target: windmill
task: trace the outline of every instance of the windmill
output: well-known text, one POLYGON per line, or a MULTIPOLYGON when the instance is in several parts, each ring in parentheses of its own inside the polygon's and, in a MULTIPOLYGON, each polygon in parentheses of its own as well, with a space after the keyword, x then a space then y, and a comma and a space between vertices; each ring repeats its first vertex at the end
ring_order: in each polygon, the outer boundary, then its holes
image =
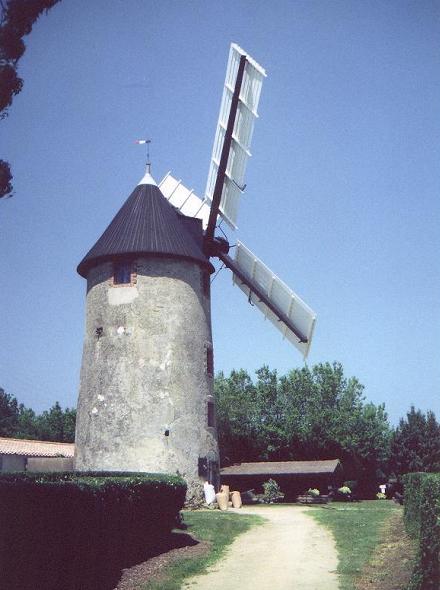
POLYGON ((219 460, 213 391, 213 355, 210 298, 210 274, 215 270, 209 259, 216 257, 231 271, 234 283, 245 293, 249 302, 259 309, 306 358, 309 350, 315 322, 315 313, 243 244, 238 241, 234 260, 229 255, 229 242, 215 233, 219 217, 236 230, 239 198, 244 189, 244 176, 265 70, 236 44, 231 44, 229 59, 205 194, 203 200, 169 173, 157 186, 149 169, 98 240, 78 265, 78 273, 87 279, 87 312, 77 416, 75 469, 86 470, 148 471, 183 474, 188 484, 188 497, 200 494, 201 482, 208 479, 218 484, 219 460))

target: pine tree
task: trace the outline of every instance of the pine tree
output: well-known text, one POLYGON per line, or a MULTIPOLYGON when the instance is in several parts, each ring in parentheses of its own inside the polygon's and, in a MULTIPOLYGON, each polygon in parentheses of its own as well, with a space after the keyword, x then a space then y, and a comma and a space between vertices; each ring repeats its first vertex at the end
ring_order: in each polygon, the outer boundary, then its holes
POLYGON ((426 417, 426 422, 424 443, 422 449, 422 458, 424 471, 431 472, 435 472, 440 471, 440 426, 437 421, 435 415, 432 411, 428 411, 426 417))
POLYGON ((9 437, 13 436, 17 428, 19 411, 17 399, 9 394, 7 394, 3 388, 0 388, 0 436, 5 437, 9 437))
POLYGON ((411 472, 423 471, 427 472, 440 470, 440 427, 432 411, 428 411, 426 415, 412 406, 406 417, 401 419, 398 426, 393 434, 391 448, 391 467, 395 473, 399 475, 411 472))
POLYGON ((63 410, 58 401, 48 410, 38 416, 31 408, 27 408, 22 404, 18 404, 17 399, 6 393, 4 389, 0 387, 0 436, 4 437, 37 440, 42 440, 58 442, 74 442, 75 436, 76 410, 67 408, 63 410))

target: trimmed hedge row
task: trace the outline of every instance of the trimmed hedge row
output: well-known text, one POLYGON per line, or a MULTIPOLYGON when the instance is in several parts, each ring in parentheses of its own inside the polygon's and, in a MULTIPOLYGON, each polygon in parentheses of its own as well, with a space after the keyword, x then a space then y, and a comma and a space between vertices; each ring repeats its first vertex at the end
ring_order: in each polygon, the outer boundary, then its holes
POLYGON ((409 534, 419 542, 416 564, 408 590, 438 590, 440 586, 440 564, 439 560, 440 542, 440 474, 412 473, 404 476, 403 481, 405 490, 404 511, 405 526, 409 534))
POLYGON ((0 475, 0 587, 10 590, 33 590, 37 588, 47 590, 90 590, 114 588, 122 569, 158 553, 169 538, 185 499, 186 484, 180 477, 157 474, 94 472, 90 473, 56 473, 38 474, 16 473, 0 475))

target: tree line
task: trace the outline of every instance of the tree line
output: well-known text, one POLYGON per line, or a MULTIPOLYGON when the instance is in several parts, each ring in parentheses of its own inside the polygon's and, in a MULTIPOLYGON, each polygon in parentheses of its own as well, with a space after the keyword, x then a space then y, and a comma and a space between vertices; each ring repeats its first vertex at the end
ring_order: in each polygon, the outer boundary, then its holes
POLYGON ((237 462, 298 460, 341 459, 347 479, 355 479, 363 489, 376 486, 377 481, 391 474, 399 475, 413 471, 440 471, 440 427, 433 412, 428 411, 426 415, 412 407, 405 418, 401 419, 397 428, 391 428, 384 404, 377 405, 366 401, 363 386, 355 377, 346 378, 341 363, 322 363, 309 368, 294 369, 282 377, 265 365, 257 371, 255 380, 244 370, 232 371, 228 377, 219 372, 215 380, 215 391, 221 463, 225 465, 237 462))
MULTIPOLYGON (((424 413, 412 407, 395 429, 390 426, 384 404, 376 405, 365 400, 363 385, 354 377, 347 378, 340 363, 334 362, 296 369, 280 377, 276 371, 264 366, 257 371, 254 381, 245 369, 233 370, 228 377, 219 372, 214 381, 217 426, 222 466, 240 462, 298 460, 341 459, 347 479, 355 479, 365 488, 393 473, 397 476, 414 471, 440 471, 440 426, 433 412, 424 413)), ((74 442, 76 410, 67 408, 63 410, 57 401, 49 410, 37 414, 0 388, 0 436, 64 442, 74 442)))
POLYGON ((23 404, 19 404, 16 398, 6 392, 0 386, 0 436, 2 437, 61 442, 74 442, 75 436, 75 432, 76 410, 67 408, 63 410, 57 401, 49 410, 44 411, 40 414, 36 414, 31 408, 26 408, 23 404))

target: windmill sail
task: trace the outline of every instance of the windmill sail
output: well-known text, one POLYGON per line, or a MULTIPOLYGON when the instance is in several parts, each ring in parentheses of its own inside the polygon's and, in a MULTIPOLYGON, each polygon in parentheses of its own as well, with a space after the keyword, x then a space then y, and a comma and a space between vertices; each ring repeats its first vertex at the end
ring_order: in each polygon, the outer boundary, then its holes
POLYGON ((316 318, 316 314, 309 308, 305 302, 288 287, 260 260, 240 242, 237 243, 236 257, 233 262, 227 255, 220 255, 221 260, 233 271, 233 281, 247 296, 250 302, 260 309, 271 322, 306 358, 310 348, 316 318))
POLYGON ((185 215, 201 219, 203 224, 203 228, 206 229, 209 217, 210 209, 210 204, 205 200, 200 199, 193 191, 186 188, 181 181, 173 177, 170 172, 161 180, 158 186, 160 190, 165 197, 172 205, 178 209, 185 215))
POLYGON ((170 203, 186 215, 202 219, 204 230, 205 252, 218 257, 233 273, 233 281, 247 296, 249 301, 261 310, 265 316, 306 358, 310 349, 316 318, 315 312, 250 251, 242 243, 238 242, 235 261, 225 254, 221 243, 214 236, 218 213, 232 229, 236 229, 239 199, 243 186, 247 160, 251 156, 250 147, 263 81, 266 76, 265 70, 237 45, 231 44, 222 99, 205 194, 203 200, 168 173, 159 185, 160 190, 170 203))
POLYGON ((240 60, 242 56, 246 56, 246 62, 232 136, 232 141, 229 153, 219 212, 223 218, 232 228, 236 229, 239 197, 243 190, 244 178, 247 161, 251 155, 250 148, 255 120, 258 116, 257 112, 263 80, 266 74, 264 69, 236 44, 231 44, 222 99, 205 193, 205 197, 208 201, 212 201, 221 158, 222 151, 240 60))

